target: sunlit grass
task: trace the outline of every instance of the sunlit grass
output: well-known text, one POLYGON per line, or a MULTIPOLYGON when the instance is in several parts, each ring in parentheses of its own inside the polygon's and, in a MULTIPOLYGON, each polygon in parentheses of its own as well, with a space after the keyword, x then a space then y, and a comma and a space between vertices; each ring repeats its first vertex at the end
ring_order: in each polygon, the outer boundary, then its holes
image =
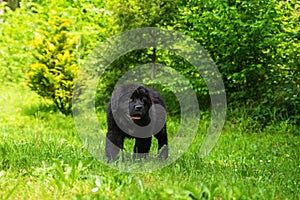
MULTIPOLYGON (((203 119, 196 138, 188 150, 177 160, 166 167, 150 173, 134 173, 124 172, 111 168, 95 159, 83 146, 75 128, 72 117, 52 111, 52 106, 24 87, 25 86, 1 86, 0 109, 0 199, 299 199, 300 177, 300 137, 294 132, 295 128, 284 122, 272 126, 263 131, 248 129, 240 118, 238 124, 226 123, 224 130, 211 154, 203 159, 199 158, 199 151, 208 123, 208 119, 203 119)), ((175 136, 178 124, 178 119, 171 117, 168 122, 168 126, 171 141, 175 136)), ((140 163, 128 160, 117 164, 125 166, 139 167, 140 163)), ((105 113, 103 111, 99 119, 105 129, 105 113)), ((132 150, 133 141, 128 140, 126 143, 128 152, 132 150)), ((148 165, 157 165, 157 160, 149 160, 148 165)), ((156 142, 154 138, 152 151, 156 152, 156 142)), ((171 151, 180 150, 180 145, 171 151)))

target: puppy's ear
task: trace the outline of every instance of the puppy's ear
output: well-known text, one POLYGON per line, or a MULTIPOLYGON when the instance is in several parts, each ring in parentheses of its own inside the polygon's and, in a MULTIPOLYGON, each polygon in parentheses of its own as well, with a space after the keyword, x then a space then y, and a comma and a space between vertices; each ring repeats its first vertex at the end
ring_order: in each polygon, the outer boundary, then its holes
POLYGON ((137 87, 138 86, 131 84, 133 85, 124 84, 126 85, 120 85, 116 86, 115 90, 114 91, 111 99, 111 103, 112 111, 115 112, 120 111, 117 109, 120 109, 120 105, 124 110, 125 108, 123 107, 128 105, 127 104, 131 96, 137 87))
POLYGON ((111 102, 110 100, 112 112, 117 112, 119 105, 119 103, 121 95, 120 90, 119 92, 117 88, 113 93, 112 95, 111 102))
POLYGON ((145 91, 145 95, 147 96, 149 106, 153 105, 154 103, 151 96, 153 96, 151 94, 151 90, 143 86, 141 86, 144 91, 145 91))
POLYGON ((111 109, 113 113, 117 111, 118 107, 118 102, 116 97, 112 98, 111 97, 110 105, 111 103, 111 109))

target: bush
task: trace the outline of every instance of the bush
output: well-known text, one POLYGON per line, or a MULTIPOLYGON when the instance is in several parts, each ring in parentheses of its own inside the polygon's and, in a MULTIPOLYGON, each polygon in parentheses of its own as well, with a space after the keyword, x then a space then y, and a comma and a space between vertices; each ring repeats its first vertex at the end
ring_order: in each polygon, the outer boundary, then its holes
MULTIPOLYGON (((299 2, 294 0, 290 1, 274 0, 267 1, 257 0, 251 1, 201 0, 197 1, 191 0, 178 0, 174 1, 164 0, 156 3, 133 0, 128 1, 114 0, 106 4, 107 9, 111 11, 114 22, 113 31, 120 32, 132 28, 152 26, 178 30, 184 34, 189 35, 203 46, 209 53, 218 66, 223 78, 229 102, 232 107, 241 107, 246 106, 254 120, 261 122, 264 126, 272 121, 291 119, 299 122, 299 93, 300 89, 299 74, 299 2)), ((175 55, 157 50, 157 61, 175 69, 187 77, 194 88, 201 103, 209 109, 209 101, 207 88, 200 76, 189 63, 175 55)), ((101 86, 107 91, 124 71, 133 66, 151 61, 151 54, 145 50, 127 54, 112 64, 111 71, 107 78, 101 78, 101 86)))
POLYGON ((28 53, 30 50, 30 46, 27 42, 33 39, 33 33, 37 27, 37 22, 41 18, 37 17, 24 6, 13 11, 7 6, 5 2, 1 2, 0 5, 0 10, 4 10, 4 14, 0 15, 0 78, 0 82, 3 83, 9 82, 18 83, 23 79, 26 68, 23 66, 29 66, 32 62, 32 57, 28 53))
POLYGON ((79 67, 78 67, 75 55, 76 45, 78 37, 70 34, 70 29, 71 25, 70 21, 61 17, 55 17, 49 20, 49 25, 48 29, 42 31, 38 34, 36 34, 35 39, 32 43, 32 45, 35 49, 34 56, 36 58, 37 62, 31 65, 27 74, 27 83, 29 87, 40 95, 53 101, 59 110, 66 115, 71 113, 71 103, 73 91, 74 79, 79 67))
POLYGON ((199 1, 187 0, 184 7, 180 8, 181 12, 178 19, 179 23, 176 25, 179 30, 197 40, 210 54, 218 66, 223 78, 227 94, 229 101, 233 107, 242 105, 246 106, 251 103, 249 110, 257 120, 263 123, 269 123, 272 119, 274 114, 278 120, 295 118, 300 113, 297 104, 299 105, 299 80, 296 75, 299 75, 299 56, 300 50, 299 45, 299 10, 296 1, 283 1, 279 0, 263 1, 259 0, 251 1, 223 1, 211 0, 199 1))
MULTIPOLYGON (((203 79, 201 79, 199 72, 189 63, 184 59, 174 53, 160 49, 156 49, 155 56, 152 48, 148 49, 142 49, 129 52, 115 60, 114 62, 107 67, 99 82, 97 96, 98 107, 105 106, 113 90, 116 83, 126 71, 140 65, 153 62, 153 57, 156 58, 155 62, 171 67, 175 69, 188 79, 195 90, 201 104, 200 106, 207 108, 209 107, 209 98, 206 85, 203 79)), ((172 1, 168 0, 156 1, 144 1, 132 0, 128 1, 118 0, 106 1, 106 9, 110 11, 113 26, 108 27, 112 33, 117 33, 131 29, 146 27, 159 27, 172 30, 179 12, 178 8, 182 3, 178 0, 172 1)), ((177 114, 181 111, 177 101, 174 101, 175 95, 165 87, 155 85, 155 89, 159 90, 163 95, 168 106, 168 110, 169 114, 177 114)), ((144 80, 146 85, 152 85, 151 81, 145 80, 151 77, 150 73, 144 80)), ((173 80, 169 82, 172 84, 173 80)), ((174 82, 174 84, 180 84, 175 82, 174 82)))
POLYGON ((42 96, 52 100, 63 113, 68 114, 71 108, 70 101, 74 79, 74 75, 77 71, 79 66, 96 45, 100 41, 105 37, 109 13, 101 7, 103 6, 103 0, 96 0, 92 2, 87 0, 79 1, 62 1, 56 0, 50 1, 32 0, 30 1, 21 1, 18 7, 14 10, 10 9, 5 2, 0 3, 0 9, 5 11, 0 17, 0 83, 17 82, 15 83, 23 82, 25 76, 28 86, 42 96))

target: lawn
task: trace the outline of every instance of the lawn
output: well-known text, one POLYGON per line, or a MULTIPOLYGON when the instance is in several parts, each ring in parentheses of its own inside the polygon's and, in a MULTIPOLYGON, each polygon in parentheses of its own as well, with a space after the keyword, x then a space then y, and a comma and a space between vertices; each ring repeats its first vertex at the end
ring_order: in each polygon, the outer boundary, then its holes
MULTIPOLYGON (((15 85, 0 85, 0 199, 158 199, 300 199, 300 141, 299 130, 286 122, 271 125, 262 131, 249 127, 247 119, 237 119, 238 123, 226 122, 223 132, 210 155, 204 158, 199 158, 199 150, 208 122, 205 116, 201 121, 197 137, 188 150, 179 159, 162 169, 143 173, 126 172, 112 168, 94 158, 88 150, 84 147, 76 130, 72 117, 63 115, 54 111, 52 106, 21 84, 15 85)), ((171 139, 174 138, 178 119, 174 117, 168 120, 171 139)), ((98 115, 100 123, 105 128, 105 113, 103 112, 98 115)), ((139 166, 140 163, 124 162, 116 163, 125 166, 139 166)), ((171 148, 171 155, 176 153, 177 148, 171 148)), ((157 161, 152 161, 148 164, 155 165, 157 161)), ((99 145, 101 149, 104 145, 99 145)))

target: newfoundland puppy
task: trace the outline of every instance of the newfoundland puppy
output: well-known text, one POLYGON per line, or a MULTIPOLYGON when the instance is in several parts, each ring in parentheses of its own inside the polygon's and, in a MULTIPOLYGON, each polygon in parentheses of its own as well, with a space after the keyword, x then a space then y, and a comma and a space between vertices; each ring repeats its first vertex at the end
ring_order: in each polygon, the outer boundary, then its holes
POLYGON ((145 158, 149 152, 151 144, 152 134, 158 141, 158 146, 159 158, 168 158, 168 143, 166 127, 166 113, 165 104, 160 94, 155 90, 138 85, 132 84, 125 84, 117 87, 114 92, 107 108, 107 119, 108 131, 106 137, 106 145, 105 149, 108 162, 114 161, 116 159, 119 152, 123 147, 125 138, 135 139, 134 152, 133 158, 145 158))

